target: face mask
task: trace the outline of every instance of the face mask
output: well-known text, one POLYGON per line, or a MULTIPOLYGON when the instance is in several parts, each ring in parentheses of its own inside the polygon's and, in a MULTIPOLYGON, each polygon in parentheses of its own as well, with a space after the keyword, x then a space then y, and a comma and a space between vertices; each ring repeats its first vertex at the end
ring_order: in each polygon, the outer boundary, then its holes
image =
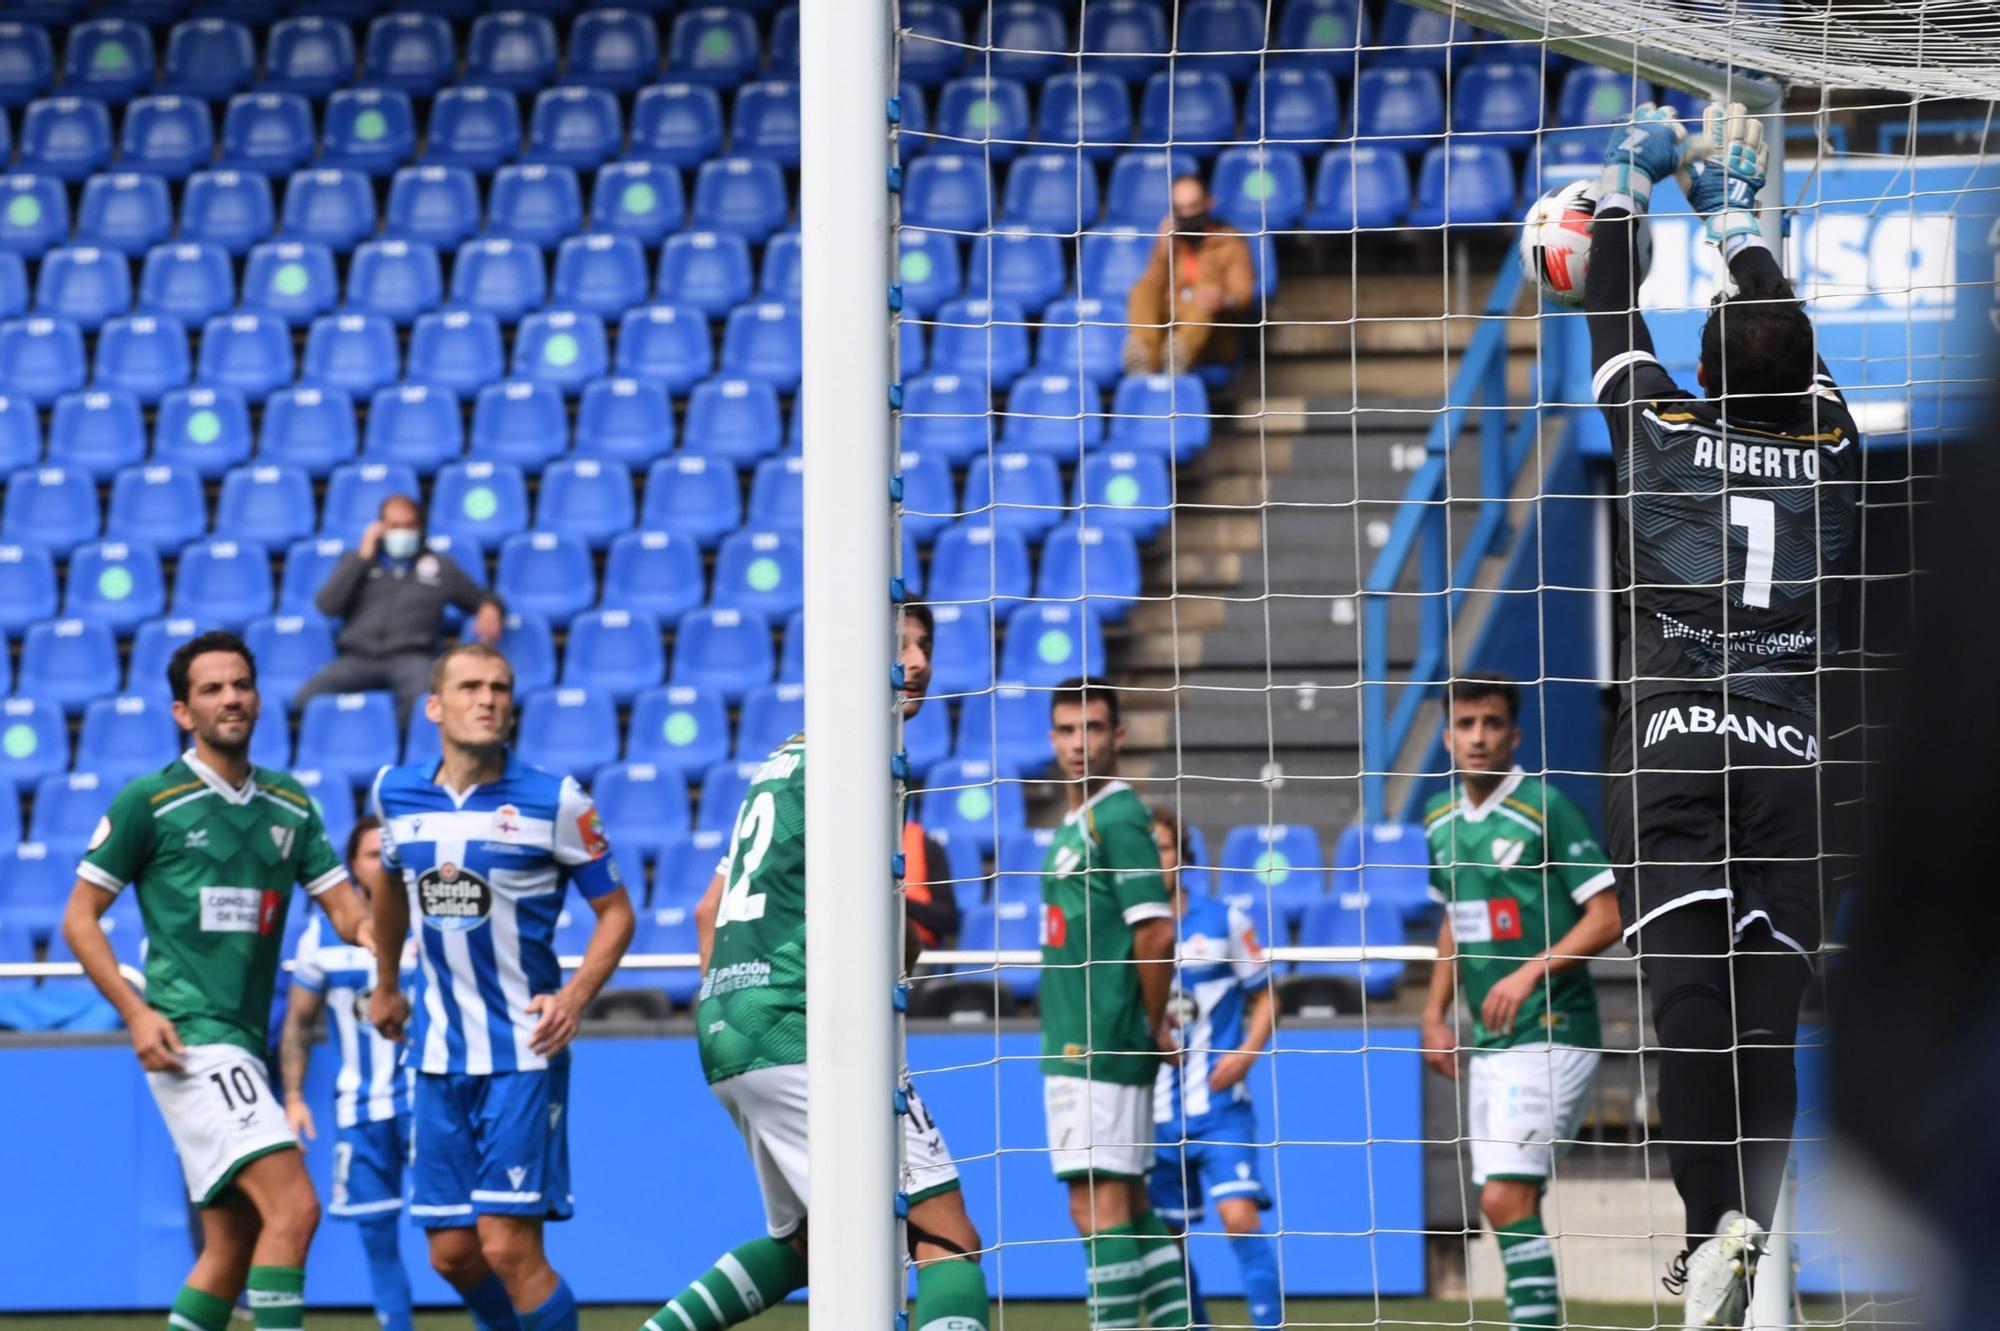
POLYGON ((399 528, 385 531, 382 538, 383 549, 390 558, 396 560, 406 560, 415 556, 420 546, 420 535, 417 530, 399 528))

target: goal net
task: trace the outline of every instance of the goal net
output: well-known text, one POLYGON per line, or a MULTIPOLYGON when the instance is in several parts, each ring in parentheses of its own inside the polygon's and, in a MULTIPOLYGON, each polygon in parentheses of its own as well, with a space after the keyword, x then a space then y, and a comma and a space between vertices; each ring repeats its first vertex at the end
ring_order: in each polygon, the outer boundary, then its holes
MULTIPOLYGON (((1592 858, 1605 833, 1623 606, 1612 586, 1620 490, 1582 314, 1542 301, 1515 258, 1522 214, 1547 189, 1597 175, 1608 135, 1642 102, 1669 104, 1694 129, 1708 100, 1745 102, 1773 148, 1762 220, 1860 430, 1858 549, 1851 568, 1813 575, 1838 613, 1839 648, 1819 657, 1813 872, 1825 935, 1794 1055, 1801 1088, 1790 1170, 1750 1325, 1903 1320, 1897 1274, 1844 1232, 1830 1205, 1821 1013, 1879 727, 1872 682, 1897 665, 1870 629, 1905 613, 1921 485, 1982 409, 2000 222, 2000 171, 1984 157, 2000 78, 2000 19, 1975 0, 1817 6, 1773 0, 1493 0, 1425 8, 1388 0, 905 0, 896 7, 888 108, 891 274, 886 326, 853 322, 891 347, 898 596, 934 621, 927 701, 898 731, 906 915, 929 951, 906 975, 901 1063, 956 1159, 998 1325, 1139 1326, 1143 1311, 1100 1288, 1072 1209, 1073 1130, 1151 1166, 1150 1205, 1185 1237, 1185 1264, 1213 1325, 1679 1325, 1680 1303, 1659 1282, 1686 1237, 1659 1120, 1661 1050, 1635 964, 1620 941, 1577 967, 1576 1041, 1601 1055, 1578 1087, 1487 1079, 1465 971, 1437 957, 1441 917, 1425 815, 1465 794, 1443 742, 1445 683, 1477 670, 1519 681, 1517 764, 1535 781, 1517 836, 1481 831, 1481 854, 1592 858), (1064 854, 1113 854, 1094 824, 1114 776, 1166 825, 1184 901, 1167 1013, 1182 1042, 1179 1088, 1149 1092, 1137 1127, 1050 1110, 1042 1060, 1123 1055, 1116 995, 1144 996, 1121 909, 1063 898, 1064 854), (1555 1095, 1565 1104, 1546 1168, 1547 1298, 1521 1300, 1522 1248, 1496 1243, 1476 1177, 1513 1178, 1478 1095, 1555 1095), (1435 966, 1449 973, 1452 1081, 1425 1063, 1425 1009, 1435 966), (1086 676, 1116 699, 1115 734, 1077 740, 1099 703, 1064 708, 1086 676), (1092 744, 1088 781, 1061 760, 1068 743, 1092 744), (1254 1057, 1254 1014, 1268 1000, 1275 1032, 1254 1057)), ((1725 271, 1672 180, 1655 191, 1640 308, 1666 372, 1693 393, 1701 331, 1725 271)), ((1484 902, 1486 928, 1556 940, 1566 915, 1539 899, 1524 913, 1484 902)))

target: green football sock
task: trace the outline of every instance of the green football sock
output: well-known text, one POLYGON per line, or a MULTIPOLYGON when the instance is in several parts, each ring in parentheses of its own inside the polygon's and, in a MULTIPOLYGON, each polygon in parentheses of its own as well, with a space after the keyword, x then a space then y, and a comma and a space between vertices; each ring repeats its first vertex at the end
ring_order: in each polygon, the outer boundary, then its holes
POLYGON ((254 1324, 258 1331, 301 1331, 304 1321, 304 1270, 296 1267, 254 1266, 249 1271, 247 1284, 248 1298, 254 1324))
POLYGON ((806 1263, 788 1243, 761 1237, 732 1250, 687 1288, 666 1303, 644 1325, 651 1331, 715 1331, 747 1320, 779 1302, 807 1282, 806 1263))
POLYGON ((1141 1301, 1148 1325, 1158 1331, 1170 1331, 1191 1326, 1191 1312, 1184 1254, 1180 1246, 1156 1213, 1149 1210, 1135 1222, 1141 1265, 1141 1301))
POLYGON ((1538 1215, 1496 1228, 1505 1276, 1505 1290, 1511 1324, 1515 1329, 1558 1327, 1561 1322, 1561 1306, 1552 1244, 1538 1215))
POLYGON ((1104 1228, 1087 1239, 1090 1326, 1096 1331, 1107 1331, 1111 1328, 1137 1328, 1139 1323, 1141 1289, 1141 1253, 1134 1226, 1130 1223, 1104 1228))
POLYGON ((989 1300, 982 1269, 976 1261, 955 1259, 932 1262, 917 1269, 913 1331, 987 1331, 989 1300))
POLYGON ((168 1318, 168 1324, 172 1331, 226 1331, 233 1312, 232 1303, 190 1286, 184 1286, 175 1297, 168 1318))

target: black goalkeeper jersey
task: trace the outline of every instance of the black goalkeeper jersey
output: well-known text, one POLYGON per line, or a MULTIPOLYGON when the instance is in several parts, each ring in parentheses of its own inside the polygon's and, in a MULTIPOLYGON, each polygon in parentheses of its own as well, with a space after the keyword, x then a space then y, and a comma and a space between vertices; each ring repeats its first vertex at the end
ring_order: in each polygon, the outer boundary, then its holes
POLYGON ((1815 715, 1818 695, 1816 671, 1834 651, 1840 599, 1858 547, 1859 435, 1838 389, 1823 372, 1784 428, 1768 429, 1733 420, 1724 426, 1720 404, 1695 398, 1677 386, 1649 351, 1635 348, 1602 362, 1592 382, 1595 399, 1606 411, 1616 460, 1618 494, 1612 584, 1621 599, 1617 621, 1619 678, 1630 682, 1629 704, 1664 693, 1714 690, 1815 715))

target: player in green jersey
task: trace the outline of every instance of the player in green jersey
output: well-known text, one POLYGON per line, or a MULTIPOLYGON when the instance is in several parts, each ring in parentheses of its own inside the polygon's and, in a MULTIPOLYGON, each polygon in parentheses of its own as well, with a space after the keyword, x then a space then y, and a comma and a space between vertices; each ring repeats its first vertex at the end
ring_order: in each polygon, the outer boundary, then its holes
POLYGON ((1124 735, 1116 692, 1099 682, 1071 678, 1051 694, 1051 744, 1067 788, 1069 810, 1051 842, 1043 867, 1041 1018, 1046 1123, 1054 1172, 1068 1186, 1070 1214, 1086 1245, 1093 1328, 1138 1327, 1141 1311, 1153 1328, 1188 1327, 1190 1311, 1183 1254, 1151 1205, 1146 1180, 1155 1158, 1152 1093, 1162 1054, 1176 1054, 1179 1040, 1165 1017, 1172 982, 1175 924, 1148 807, 1116 773, 1124 735))
POLYGON ((1451 1016, 1455 991, 1474 1018, 1465 1133, 1483 1211, 1500 1244, 1511 1324, 1516 1328, 1559 1327, 1562 1313, 1552 1246, 1539 1211, 1554 1157, 1575 1134, 1599 1059, 1600 1027, 1586 962, 1618 937, 1620 924, 1612 873, 1582 814, 1564 794, 1514 765, 1520 739, 1518 686, 1497 673, 1468 672, 1452 683, 1444 742, 1452 756, 1458 789, 1439 793, 1426 808, 1425 824, 1432 865, 1432 895, 1447 906, 1421 1026, 1426 1062, 1449 1079, 1458 1077, 1460 1047, 1451 1016))
MULTIPOLYGON (((713 1331, 749 1319, 805 1284, 808 1194, 806 979, 805 737, 795 734, 757 769, 746 792, 723 860, 697 911, 704 976, 694 1017, 707 1082, 742 1134, 763 1195, 769 1236, 737 1246, 645 1322, 646 1331, 713 1331)), ((941 1135, 913 1087, 905 1086, 903 1192, 908 1196, 907 1231, 918 1274, 913 1331, 985 1331, 990 1304, 978 1256, 982 1243, 966 1212, 957 1173, 941 1135)), ((919 710, 930 676, 933 621, 927 607, 906 609, 901 634, 905 718, 919 710)))
POLYGON ((193 747, 159 772, 130 782, 120 791, 89 841, 63 921, 63 936, 90 979, 120 1013, 181 1160, 190 1195, 200 1209, 203 1249, 172 1307, 168 1325, 181 1331, 226 1331, 238 1293, 248 1287, 254 1324, 262 1331, 302 1327, 304 1263, 321 1212, 282 1107, 270 1090, 263 1058, 288 906, 295 883, 319 901, 341 939, 371 948, 372 927, 311 800, 289 774, 251 766, 247 752, 260 709, 254 658, 236 634, 210 631, 183 643, 167 665, 174 720, 193 735, 193 747), (128 882, 134 885, 148 941, 143 997, 123 980, 100 918, 128 882))

